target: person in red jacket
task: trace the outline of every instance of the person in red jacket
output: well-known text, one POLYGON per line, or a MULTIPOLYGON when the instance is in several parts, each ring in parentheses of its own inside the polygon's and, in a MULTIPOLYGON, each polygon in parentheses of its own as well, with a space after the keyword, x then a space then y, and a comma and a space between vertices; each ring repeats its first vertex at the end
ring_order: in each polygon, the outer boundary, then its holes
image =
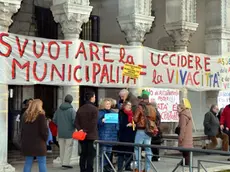
POLYGON ((221 130, 224 130, 229 131, 230 127, 230 104, 226 106, 223 111, 220 117, 220 126, 221 130))
POLYGON ((57 126, 50 118, 49 120, 49 127, 51 131, 53 138, 53 142, 59 149, 59 144, 57 140, 57 126))
MULTIPOLYGON (((230 104, 226 106, 220 116, 220 128, 223 132, 224 130, 224 133, 228 134, 229 138, 230 136, 230 130, 229 132, 230 128, 230 104)), ((230 158, 228 158, 228 161, 230 161, 230 158)), ((229 140, 229 144, 230 146, 230 142, 229 140)))

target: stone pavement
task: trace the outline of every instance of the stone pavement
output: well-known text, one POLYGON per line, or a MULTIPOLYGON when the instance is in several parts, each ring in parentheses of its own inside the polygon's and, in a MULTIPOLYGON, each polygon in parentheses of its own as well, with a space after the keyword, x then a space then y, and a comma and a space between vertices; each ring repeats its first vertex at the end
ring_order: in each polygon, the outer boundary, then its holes
MULTIPOLYGON (((179 161, 179 159, 173 159, 164 157, 163 156, 159 162, 154 162, 154 164, 159 172, 171 172, 179 161)), ((229 157, 216 155, 215 156, 211 155, 198 155, 194 157, 194 166, 197 166, 197 160, 210 160, 223 161, 228 162, 225 160, 229 157)), ((208 172, 213 172, 221 170, 230 169, 230 163, 229 161, 229 165, 213 164, 203 163, 203 164, 207 169, 208 172)), ((62 171, 69 172, 80 172, 79 167, 77 166, 70 170, 62 170, 61 168, 53 167, 53 165, 49 162, 47 166, 48 166, 48 172, 64 172, 62 171)), ((21 163, 16 163, 18 164, 10 163, 16 168, 16 172, 22 172, 23 166, 23 164, 21 163)), ((33 172, 38 172, 37 163, 34 163, 34 165, 32 171, 33 172)), ((177 170, 177 172, 181 172, 183 171, 181 167, 177 170)), ((184 172, 188 171, 188 168, 184 168, 184 172)), ((196 168, 192 171, 197 172, 196 168)), ((180 158, 177 156, 173 156, 178 158, 180 158)), ((153 170, 152 170, 150 171, 155 171, 153 170)))

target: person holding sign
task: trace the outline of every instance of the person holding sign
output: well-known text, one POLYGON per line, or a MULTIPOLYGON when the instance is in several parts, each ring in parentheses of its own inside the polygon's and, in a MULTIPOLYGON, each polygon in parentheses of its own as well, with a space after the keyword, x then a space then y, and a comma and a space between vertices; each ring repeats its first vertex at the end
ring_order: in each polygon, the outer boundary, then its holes
POLYGON ((136 97, 130 92, 126 89, 122 89, 119 93, 119 95, 122 103, 123 102, 127 101, 131 102, 132 106, 132 109, 133 113, 134 113, 137 107, 139 102, 137 97, 136 97))
MULTIPOLYGON (((119 142, 127 142, 134 143, 135 135, 136 132, 135 125, 133 122, 133 113, 131 108, 132 106, 130 102, 126 101, 127 102, 124 102, 122 107, 120 111, 119 112, 119 142)), ((118 170, 119 172, 123 170, 123 165, 125 161, 125 171, 129 171, 131 170, 130 167, 131 159, 130 157, 134 151, 133 147, 121 146, 119 146, 118 150, 122 152, 130 152, 130 154, 123 153, 119 153, 118 156, 118 170)))
MULTIPOLYGON (((117 135, 119 127, 118 124, 118 113, 114 113, 111 109, 111 103, 110 99, 103 99, 99 107, 98 126, 99 140, 112 141, 117 141, 117 135)), ((106 153, 108 157, 111 157, 112 150, 112 146, 108 145, 103 145, 100 151, 106 153)), ((104 159, 104 172, 108 172, 111 171, 111 167, 105 157, 104 159)))

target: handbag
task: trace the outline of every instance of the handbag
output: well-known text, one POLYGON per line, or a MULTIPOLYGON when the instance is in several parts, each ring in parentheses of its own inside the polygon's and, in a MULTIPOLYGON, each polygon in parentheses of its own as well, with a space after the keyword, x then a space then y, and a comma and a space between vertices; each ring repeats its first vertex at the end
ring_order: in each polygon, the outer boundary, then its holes
POLYGON ((83 131, 75 131, 74 133, 73 131, 72 138, 75 140, 81 141, 85 140, 87 133, 83 131))
MULTIPOLYGON (((174 134, 180 135, 180 127, 178 126, 176 127, 174 132, 176 133, 174 134)), ((185 116, 188 118, 188 121, 187 120, 186 126, 187 126, 190 120, 190 117, 189 119, 188 116, 184 115, 185 116)))
POLYGON ((175 134, 180 135, 180 127, 178 125, 175 129, 175 134))

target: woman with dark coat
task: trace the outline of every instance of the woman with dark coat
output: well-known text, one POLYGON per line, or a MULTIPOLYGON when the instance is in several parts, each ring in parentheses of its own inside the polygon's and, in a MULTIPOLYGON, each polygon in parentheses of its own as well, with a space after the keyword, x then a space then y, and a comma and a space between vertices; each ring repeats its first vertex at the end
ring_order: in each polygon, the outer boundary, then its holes
MULTIPOLYGON (((133 116, 132 107, 131 103, 126 101, 127 102, 124 102, 122 107, 120 111, 119 112, 119 142, 127 142, 134 143, 135 135, 135 127, 133 121, 133 116)), ((118 156, 118 171, 122 171, 124 162, 125 162, 125 171, 130 170, 130 164, 132 160, 132 155, 134 151, 134 148, 132 147, 123 146, 119 146, 119 151, 123 152, 127 152, 125 153, 119 153, 118 156)))
POLYGON ((31 103, 26 111, 25 111, 22 122, 22 152, 23 154, 26 158, 23 172, 31 172, 31 170, 33 162, 34 157, 37 157, 39 169, 39 172, 47 172, 46 161, 46 153, 47 151, 46 144, 48 137, 48 128, 46 120, 45 113, 42 107, 43 103, 40 99, 36 99, 31 102, 31 103))

